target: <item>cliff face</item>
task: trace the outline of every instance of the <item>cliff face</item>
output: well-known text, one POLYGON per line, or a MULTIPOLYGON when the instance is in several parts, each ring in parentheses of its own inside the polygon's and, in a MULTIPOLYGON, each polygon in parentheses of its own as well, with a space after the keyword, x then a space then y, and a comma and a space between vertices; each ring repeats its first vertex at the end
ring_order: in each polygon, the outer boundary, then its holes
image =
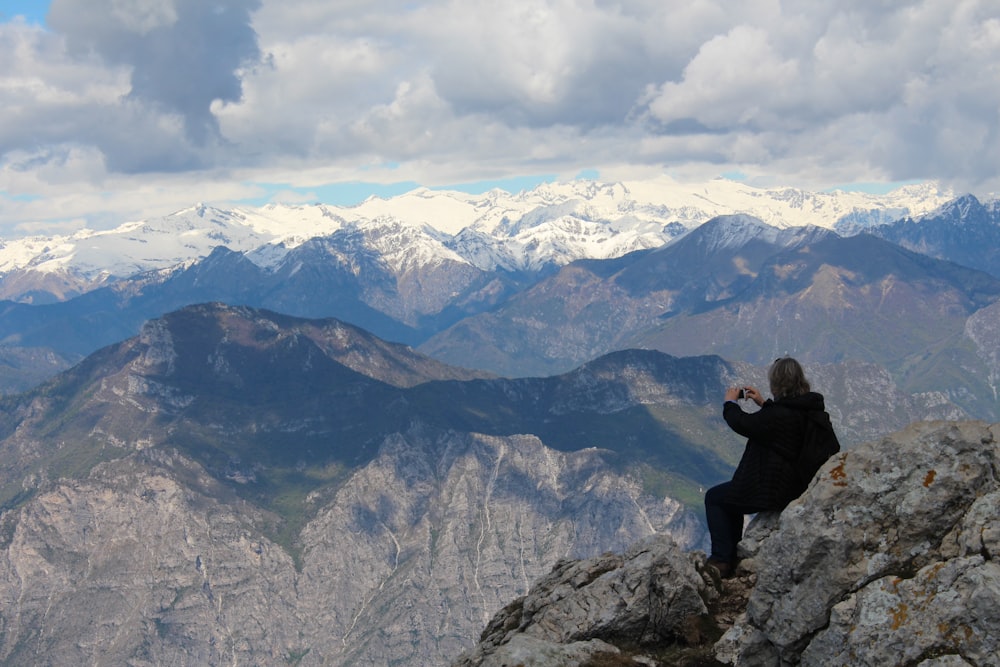
POLYGON ((920 422, 883 439, 840 454, 826 464, 805 494, 779 514, 761 514, 752 521, 740 549, 744 558, 737 580, 720 581, 705 570, 703 553, 683 554, 669 539, 655 538, 638 544, 623 554, 559 565, 523 598, 508 605, 487 627, 478 646, 455 661, 455 666, 544 665, 580 665, 599 660, 603 665, 731 665, 742 667, 866 665, 938 667, 993 664, 1000 653, 1000 454, 1000 425, 977 422, 920 422), (730 627, 722 604, 737 598, 751 585, 746 609, 730 627))
POLYGON ((4 512, 0 521, 0 654, 1 664, 273 664, 277 665, 442 664, 465 649, 496 609, 519 595, 560 557, 589 557, 609 543, 619 550, 654 531, 668 531, 689 548, 698 545, 703 531, 696 517, 677 502, 649 496, 635 480, 616 474, 597 450, 557 453, 530 436, 494 437, 415 428, 387 439, 376 457, 332 493, 316 493, 306 500, 314 516, 304 525, 292 555, 265 535, 279 534, 281 518, 234 496, 233 491, 180 452, 153 448, 98 465, 86 479, 58 481, 17 509, 4 512))

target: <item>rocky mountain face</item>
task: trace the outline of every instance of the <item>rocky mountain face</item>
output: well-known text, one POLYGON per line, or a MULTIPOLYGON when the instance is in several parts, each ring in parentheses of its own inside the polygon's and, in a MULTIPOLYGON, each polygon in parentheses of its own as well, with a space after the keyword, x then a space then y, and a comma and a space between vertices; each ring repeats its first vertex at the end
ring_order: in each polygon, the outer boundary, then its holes
MULTIPOLYGON (((186 308, 145 324, 139 336, 101 350, 57 378, 25 394, 0 398, 0 662, 76 664, 442 664, 467 649, 490 617, 563 558, 591 558, 655 535, 667 536, 683 550, 705 548, 705 531, 698 511, 704 487, 729 476, 743 443, 723 426, 717 403, 725 386, 748 379, 758 383, 765 369, 709 357, 678 358, 645 349, 609 354, 562 376, 512 380, 454 368, 335 320, 307 320, 249 308, 209 304, 186 308)), ((874 367, 809 366, 814 383, 828 394, 845 445, 950 406, 904 396, 874 367)))
POLYGON ((1000 526, 998 522, 1000 425, 980 422, 924 422, 837 455, 822 468, 807 491, 781 513, 759 514, 750 524, 740 549, 743 560, 734 580, 720 580, 704 562, 704 554, 685 552, 667 538, 646 539, 621 552, 583 560, 564 560, 491 619, 476 647, 455 659, 454 667, 594 665, 701 665, 834 667, 839 665, 944 667, 994 664, 1000 649, 1000 526), (733 618, 728 603, 743 600, 743 610, 733 618))
POLYGON ((233 492, 233 483, 252 484, 252 480, 220 479, 176 449, 150 447, 98 465, 83 479, 58 479, 39 488, 32 499, 4 512, 0 583, 3 664, 298 664, 302 665, 439 664, 467 647, 479 626, 508 599, 519 594, 558 557, 588 555, 627 544, 655 530, 668 531, 689 548, 701 542, 698 520, 674 500, 652 497, 634 480, 616 474, 598 452, 557 453, 530 436, 497 438, 427 430, 415 425, 411 431, 384 440, 375 458, 340 484, 317 490, 306 500, 308 515, 292 551, 270 538, 280 517, 233 492))
POLYGON ((627 347, 643 333, 654 329, 662 322, 683 313, 702 310, 731 301, 748 288, 766 261, 784 249, 799 247, 834 233, 814 226, 779 230, 747 216, 727 216, 713 219, 665 247, 612 260, 576 262, 507 300, 495 310, 465 319, 421 344, 421 351, 457 365, 475 365, 506 375, 538 375, 563 372, 608 351, 627 347))

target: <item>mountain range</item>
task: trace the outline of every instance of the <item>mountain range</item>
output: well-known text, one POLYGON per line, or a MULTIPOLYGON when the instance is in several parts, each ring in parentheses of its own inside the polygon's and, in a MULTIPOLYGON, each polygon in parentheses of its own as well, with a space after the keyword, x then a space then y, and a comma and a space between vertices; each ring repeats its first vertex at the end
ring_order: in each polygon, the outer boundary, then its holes
POLYGON ((855 359, 883 364, 910 392, 944 391, 956 397, 968 391, 985 399, 959 398, 972 415, 997 418, 993 387, 999 369, 991 358, 998 320, 988 316, 1000 296, 1000 277, 918 254, 868 234, 844 238, 826 230, 809 227, 780 231, 749 218, 716 218, 661 249, 628 255, 615 261, 573 263, 488 312, 466 319, 428 340, 419 349, 456 365, 473 365, 510 375, 561 372, 596 355, 624 347, 652 348, 681 356, 710 354, 762 364, 787 353, 816 363, 855 359), (970 322, 981 322, 980 340, 967 332, 970 322), (740 240, 720 243, 719 238, 740 240))
MULTIPOLYGON (((241 252, 218 245, 203 259, 118 279, 67 300, 48 303, 3 302, 0 317, 0 381, 8 392, 25 390, 105 346, 135 335, 144 322, 193 303, 218 302, 247 305, 307 318, 339 317, 386 339, 402 342, 446 363, 512 377, 565 373, 601 355, 624 348, 656 349, 677 356, 714 354, 761 365, 786 352, 816 364, 856 360, 882 365, 907 394, 936 396, 974 418, 997 419, 996 387, 1000 384, 999 268, 995 249, 1000 231, 1000 207, 965 195, 920 217, 886 222, 849 237, 817 225, 775 227, 745 213, 716 216, 658 246, 607 258, 584 258, 561 264, 551 257, 542 270, 479 269, 438 243, 436 252, 422 252, 428 232, 396 220, 361 227, 348 225, 329 235, 303 240, 267 265, 258 262, 263 250, 241 252)), ((509 227, 528 228, 523 220, 509 227)))
POLYGON ((951 201, 931 212, 916 218, 908 216, 887 224, 868 228, 871 233, 915 252, 950 261, 987 272, 997 277, 1000 272, 1000 200, 993 200, 984 204, 970 194, 951 201))
MULTIPOLYGON (((704 548, 705 532, 698 512, 704 487, 727 477, 743 446, 717 415, 724 386, 763 381, 765 368, 708 356, 678 358, 653 350, 623 350, 602 356, 564 375, 510 380, 450 366, 335 319, 306 319, 245 307, 201 303, 146 322, 137 336, 106 347, 29 392, 0 398, 0 663, 211 664, 443 664, 469 647, 487 620, 563 557, 586 558, 654 534, 670 535, 683 549, 704 548)), ((952 418, 962 413, 954 405, 902 393, 875 364, 808 365, 811 380, 825 391, 846 447, 924 417, 952 418)))
POLYGON ((841 225, 863 228, 932 211, 955 197, 932 184, 906 186, 882 196, 840 191, 814 193, 787 188, 766 190, 723 179, 687 186, 664 177, 654 180, 607 184, 589 181, 549 184, 513 195, 497 189, 480 195, 422 189, 389 199, 373 197, 352 207, 271 205, 255 208, 219 209, 200 204, 161 218, 127 222, 108 230, 81 230, 69 236, 33 237, 0 240, 0 297, 36 303, 63 299, 117 279, 198 261, 220 245, 249 255, 257 265, 272 266, 290 250, 308 240, 346 230, 400 274, 409 266, 448 259, 464 262, 485 271, 529 271, 582 258, 609 258, 640 248, 656 247, 718 214, 747 213, 777 227, 811 224, 831 228, 841 225))
MULTIPOLYGON (((447 358, 464 364, 460 331, 476 326, 476 316, 513 312, 525 291, 550 278, 543 291, 568 304, 567 317, 590 317, 595 328, 619 325, 601 317, 607 305, 578 296, 573 305, 560 291, 560 270, 575 271, 580 261, 601 275, 613 275, 618 265, 677 243, 691 251, 684 238, 718 215, 766 224, 764 238, 753 223, 723 225, 711 246, 690 257, 677 251, 637 262, 629 289, 670 295, 670 305, 652 303, 629 316, 637 319, 626 330, 653 323, 700 299, 717 302, 724 289, 737 290, 748 282, 713 276, 697 259, 715 252, 714 267, 725 263, 725 252, 759 253, 791 243, 807 223, 819 227, 809 235, 832 229, 887 229, 904 215, 931 216, 952 200, 932 186, 910 186, 881 197, 840 192, 814 194, 791 190, 759 190, 724 179, 686 188, 665 179, 612 185, 584 182, 550 185, 514 196, 497 191, 478 196, 422 190, 389 200, 373 199, 353 208, 321 206, 221 210, 200 206, 159 219, 125 224, 114 230, 78 233, 70 237, 11 240, 0 243, 0 293, 7 297, 0 312, 0 390, 21 391, 99 348, 135 334, 143 322, 191 303, 217 301, 250 305, 306 317, 339 317, 387 338, 437 353, 445 339, 458 345, 447 358), (641 279, 642 265, 660 267, 665 285, 654 270, 641 279)), ((548 361, 549 350, 528 350, 524 359, 484 347, 471 365, 513 375, 561 372, 610 349, 603 342, 566 340, 577 349, 548 361)), ((996 203, 982 209, 937 255, 956 258, 964 238, 996 231, 996 203)))

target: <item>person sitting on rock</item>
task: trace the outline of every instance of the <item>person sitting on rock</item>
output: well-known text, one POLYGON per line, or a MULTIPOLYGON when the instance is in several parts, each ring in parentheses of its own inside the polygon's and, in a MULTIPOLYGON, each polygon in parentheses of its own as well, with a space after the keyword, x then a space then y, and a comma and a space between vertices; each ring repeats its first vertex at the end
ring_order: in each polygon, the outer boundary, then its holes
POLYGON ((705 495, 706 518, 711 540, 711 552, 707 562, 718 570, 724 579, 732 576, 737 564, 737 545, 742 537, 745 515, 766 511, 779 511, 800 495, 803 489, 795 463, 802 448, 805 432, 805 414, 812 411, 825 412, 824 396, 812 391, 799 362, 789 357, 776 359, 770 367, 768 377, 773 400, 765 400, 755 387, 731 387, 726 390, 723 412, 724 419, 733 431, 748 438, 742 457, 731 480, 710 488, 705 495), (754 401, 761 409, 746 413, 737 401, 745 398, 754 401))

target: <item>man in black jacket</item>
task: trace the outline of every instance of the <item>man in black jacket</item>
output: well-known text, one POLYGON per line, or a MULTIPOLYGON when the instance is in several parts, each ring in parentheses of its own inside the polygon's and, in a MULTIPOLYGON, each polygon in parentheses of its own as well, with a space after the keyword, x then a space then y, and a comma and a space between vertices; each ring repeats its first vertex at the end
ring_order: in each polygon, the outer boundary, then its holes
POLYGON ((723 412, 724 419, 735 432, 748 438, 744 452, 731 481, 720 484, 708 490, 705 497, 706 516, 712 544, 708 563, 718 569, 723 578, 731 576, 737 564, 736 547, 742 536, 745 515, 765 511, 780 510, 801 494, 803 488, 795 464, 804 441, 806 415, 813 411, 825 412, 824 397, 812 391, 800 364, 794 359, 786 357, 775 360, 769 371, 769 383, 773 399, 765 400, 755 387, 727 388, 723 412), (745 412, 737 401, 742 398, 753 400, 761 408, 754 412, 745 412))

